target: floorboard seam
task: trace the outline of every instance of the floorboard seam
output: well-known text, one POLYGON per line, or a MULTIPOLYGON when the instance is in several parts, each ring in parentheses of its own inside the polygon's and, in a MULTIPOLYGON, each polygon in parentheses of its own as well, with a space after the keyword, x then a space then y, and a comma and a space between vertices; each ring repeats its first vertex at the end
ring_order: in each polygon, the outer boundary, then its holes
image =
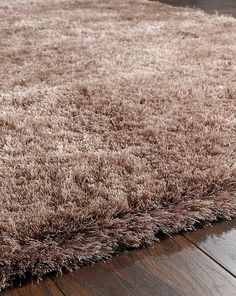
POLYGON ((209 254, 203 249, 196 244, 195 242, 190 239, 184 234, 182 235, 198 249, 207 256, 213 261, 216 263, 228 273, 234 277, 236 280, 236 275, 228 269, 222 264, 215 259, 214 257, 209 254))
MULTIPOLYGON (((65 293, 57 283, 56 283, 52 277, 50 277, 50 278, 55 285, 61 293, 65 296, 67 296, 65 293)), ((63 276, 63 275, 62 274, 62 276, 63 276)))

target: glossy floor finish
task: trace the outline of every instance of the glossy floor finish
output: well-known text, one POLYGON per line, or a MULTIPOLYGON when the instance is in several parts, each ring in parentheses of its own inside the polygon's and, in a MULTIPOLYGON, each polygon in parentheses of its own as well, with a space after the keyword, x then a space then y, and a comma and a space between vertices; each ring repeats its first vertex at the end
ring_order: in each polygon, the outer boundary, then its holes
POLYGON ((236 296, 236 220, 216 223, 211 227, 200 229, 196 231, 181 235, 177 235, 172 238, 167 238, 149 248, 128 252, 114 258, 110 261, 97 263, 93 266, 84 267, 77 271, 55 278, 51 278, 38 284, 27 284, 20 288, 10 289, 0 295, 5 296, 150 296, 227 296, 236 296))
POLYGON ((228 14, 233 16, 236 17, 236 0, 159 0, 159 2, 161 2, 176 6, 186 6, 200 8, 209 13, 213 13, 217 11, 218 12, 222 14, 228 14))

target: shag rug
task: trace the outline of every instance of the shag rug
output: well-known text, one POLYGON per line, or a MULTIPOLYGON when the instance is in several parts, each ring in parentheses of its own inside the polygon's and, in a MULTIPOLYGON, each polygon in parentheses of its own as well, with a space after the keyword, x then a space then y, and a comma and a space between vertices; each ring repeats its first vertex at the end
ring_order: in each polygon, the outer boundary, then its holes
POLYGON ((144 0, 78 1, 74 0, 28 1, 21 0, 15 2, 1 1, 0 6, 0 249, 0 287, 4 288, 28 275, 39 279, 47 273, 73 269, 90 262, 109 257, 122 250, 151 244, 162 233, 172 234, 182 230, 193 229, 196 224, 235 216, 236 210, 236 19, 225 16, 209 15, 197 10, 174 7, 144 0))

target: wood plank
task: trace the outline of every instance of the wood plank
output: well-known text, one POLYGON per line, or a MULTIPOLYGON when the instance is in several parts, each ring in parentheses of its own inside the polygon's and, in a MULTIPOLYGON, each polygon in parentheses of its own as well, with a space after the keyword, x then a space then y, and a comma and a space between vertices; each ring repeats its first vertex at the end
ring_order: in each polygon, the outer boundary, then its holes
POLYGON ((124 296, 128 295, 143 296, 157 295, 166 296, 178 296, 182 295, 191 296, 220 296, 224 295, 231 296, 235 296, 236 286, 236 279, 197 248, 189 241, 181 235, 177 235, 170 239, 166 239, 147 249, 134 251, 126 253, 114 258, 110 261, 97 263, 93 266, 84 267, 79 270, 54 279, 57 286, 63 291, 66 296, 124 296))
POLYGON ((12 288, 2 293, 1 292, 1 296, 64 296, 64 294, 62 293, 51 279, 47 279, 47 280, 40 282, 39 284, 35 283, 30 283, 18 288, 12 288))
POLYGON ((196 231, 185 234, 183 235, 187 238, 199 248, 211 257, 225 268, 235 276, 236 276, 236 219, 232 220, 218 223, 214 223, 213 227, 210 227, 199 229, 196 231))

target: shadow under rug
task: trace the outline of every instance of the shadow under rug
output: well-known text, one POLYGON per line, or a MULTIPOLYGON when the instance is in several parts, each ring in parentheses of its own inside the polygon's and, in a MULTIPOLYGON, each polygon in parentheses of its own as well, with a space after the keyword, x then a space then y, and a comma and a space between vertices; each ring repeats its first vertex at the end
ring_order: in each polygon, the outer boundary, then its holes
POLYGON ((29 1, 12 1, 0 3, 0 251, 0 287, 5 288, 29 274, 38 279, 50 272, 60 273, 103 258, 108 258, 126 248, 135 248, 153 243, 161 233, 171 234, 194 228, 197 223, 207 223, 222 218, 228 219, 236 215, 236 19, 226 16, 208 15, 201 11, 141 0, 125 1, 118 0, 104 1, 47 0, 29 1))

